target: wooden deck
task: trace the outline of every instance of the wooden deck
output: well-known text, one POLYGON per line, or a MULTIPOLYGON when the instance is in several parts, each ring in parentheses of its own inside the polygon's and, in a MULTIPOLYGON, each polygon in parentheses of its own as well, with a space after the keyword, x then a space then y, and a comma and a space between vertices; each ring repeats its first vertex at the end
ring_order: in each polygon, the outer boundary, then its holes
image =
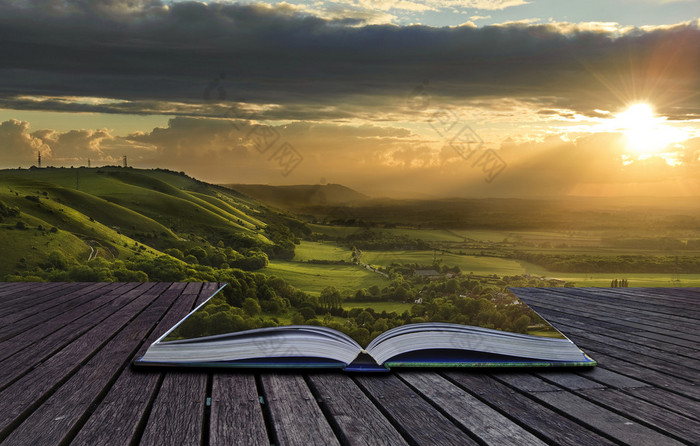
POLYGON ((600 363, 594 370, 484 372, 451 370, 399 372, 382 375, 312 374, 151 371, 132 370, 129 363, 153 341, 217 288, 217 283, 0 283, 0 443, 10 445, 256 445, 410 444, 431 445, 537 445, 541 444, 602 445, 611 444, 654 445, 697 444, 700 437, 700 399, 698 347, 700 343, 700 289, 514 289, 515 293, 545 317, 600 363))

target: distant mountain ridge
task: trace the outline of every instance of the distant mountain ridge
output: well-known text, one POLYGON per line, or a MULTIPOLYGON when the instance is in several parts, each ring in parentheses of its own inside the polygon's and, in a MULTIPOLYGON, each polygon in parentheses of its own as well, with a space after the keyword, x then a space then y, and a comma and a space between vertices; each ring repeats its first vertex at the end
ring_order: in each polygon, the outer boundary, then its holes
POLYGON ((224 184, 223 186, 270 205, 284 209, 298 209, 313 206, 326 206, 343 205, 367 200, 371 197, 339 184, 307 185, 276 186, 260 184, 224 184))

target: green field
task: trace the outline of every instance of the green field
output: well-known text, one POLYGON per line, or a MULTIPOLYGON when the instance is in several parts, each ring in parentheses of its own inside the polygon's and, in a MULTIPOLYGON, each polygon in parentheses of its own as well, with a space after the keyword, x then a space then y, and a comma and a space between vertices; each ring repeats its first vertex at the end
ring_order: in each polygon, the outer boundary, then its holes
POLYGON ((628 287, 700 287, 700 274, 680 274, 676 275, 655 273, 547 273, 547 277, 555 278, 567 281, 573 281, 577 287, 610 287, 612 279, 628 279, 628 287))
POLYGON ((463 273, 510 275, 518 275, 526 273, 535 274, 547 274, 546 270, 536 265, 514 260, 495 257, 484 257, 446 253, 444 254, 439 253, 435 254, 431 251, 363 251, 362 261, 371 265, 386 266, 395 263, 429 265, 433 263, 434 258, 440 261, 441 265, 446 265, 450 267, 458 266, 463 273))
POLYGON ((326 286, 334 286, 343 294, 350 294, 361 288, 368 288, 374 285, 384 287, 389 284, 389 280, 378 274, 369 271, 357 265, 334 265, 312 264, 274 260, 262 272, 268 275, 273 275, 281 278, 297 288, 317 296, 326 286))
POLYGON ((335 261, 344 260, 350 263, 351 259, 351 251, 346 248, 342 248, 330 242, 323 242, 301 241, 301 243, 295 247, 295 254, 294 261, 301 262, 311 260, 324 260, 335 261))

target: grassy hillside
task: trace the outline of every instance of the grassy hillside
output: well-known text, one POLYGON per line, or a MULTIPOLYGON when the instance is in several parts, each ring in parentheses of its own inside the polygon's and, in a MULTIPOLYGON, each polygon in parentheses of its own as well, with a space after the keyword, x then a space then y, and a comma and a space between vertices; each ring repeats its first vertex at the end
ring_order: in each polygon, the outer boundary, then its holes
POLYGON ((164 170, 144 170, 129 168, 103 167, 99 168, 70 168, 16 169, 0 171, 0 202, 5 211, 0 217, 0 242, 4 254, 0 260, 0 278, 9 275, 21 275, 45 264, 51 252, 60 252, 67 262, 77 264, 99 257, 109 261, 152 260, 160 256, 169 256, 173 262, 221 267, 233 266, 255 269, 246 259, 255 256, 283 257, 292 258, 295 237, 304 233, 304 225, 291 217, 272 210, 257 202, 231 190, 198 181, 183 174, 164 170))

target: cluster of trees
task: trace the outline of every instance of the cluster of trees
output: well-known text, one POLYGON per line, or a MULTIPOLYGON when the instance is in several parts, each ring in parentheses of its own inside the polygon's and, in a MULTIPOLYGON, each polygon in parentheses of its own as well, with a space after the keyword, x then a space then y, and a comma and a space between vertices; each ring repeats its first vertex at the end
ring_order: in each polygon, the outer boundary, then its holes
POLYGON ((364 250, 425 250, 430 249, 430 245, 423 240, 412 238, 402 234, 395 234, 388 231, 374 231, 368 228, 364 228, 343 237, 331 238, 343 245, 353 249, 358 248, 364 250))
MULTIPOLYGON (((356 302, 412 302, 418 298, 434 298, 449 294, 476 296, 488 296, 501 291, 508 287, 543 287, 574 286, 573 282, 564 282, 557 280, 534 276, 517 275, 500 277, 496 275, 482 276, 470 275, 458 275, 451 278, 443 277, 437 280, 431 280, 427 278, 413 275, 412 265, 393 265, 387 270, 392 278, 391 284, 381 288, 375 285, 369 288, 358 289, 352 296, 345 297, 345 301, 356 302)), ((453 272, 456 268, 447 268, 447 272, 453 272)))
POLYGON ((514 255, 515 258, 539 265, 551 271, 566 272, 642 273, 697 273, 700 269, 700 257, 684 256, 658 256, 638 255, 600 256, 564 254, 548 254, 519 252, 514 255))
POLYGON ((629 286, 628 283, 627 279, 613 279, 611 282, 611 287, 614 288, 627 287, 629 286))
POLYGON ((684 241, 677 238, 667 237, 657 237, 655 238, 633 238, 623 239, 619 238, 611 239, 604 239, 603 242, 612 246, 623 248, 644 249, 667 250, 677 250, 700 249, 700 239, 692 239, 684 241))
POLYGON ((166 254, 190 264, 196 264, 209 266, 220 269, 237 268, 245 270, 252 271, 264 268, 270 263, 267 254, 256 248, 248 249, 245 251, 245 255, 237 251, 230 247, 225 247, 221 240, 217 247, 205 244, 183 250, 176 248, 171 248, 164 250, 166 254))
POLYGON ((414 317, 411 322, 448 322, 471 325, 520 333, 526 333, 529 325, 534 322, 540 324, 546 323, 532 310, 518 301, 502 302, 497 304, 485 297, 460 297, 452 295, 444 297, 427 299, 422 303, 413 305, 411 312, 414 317))

